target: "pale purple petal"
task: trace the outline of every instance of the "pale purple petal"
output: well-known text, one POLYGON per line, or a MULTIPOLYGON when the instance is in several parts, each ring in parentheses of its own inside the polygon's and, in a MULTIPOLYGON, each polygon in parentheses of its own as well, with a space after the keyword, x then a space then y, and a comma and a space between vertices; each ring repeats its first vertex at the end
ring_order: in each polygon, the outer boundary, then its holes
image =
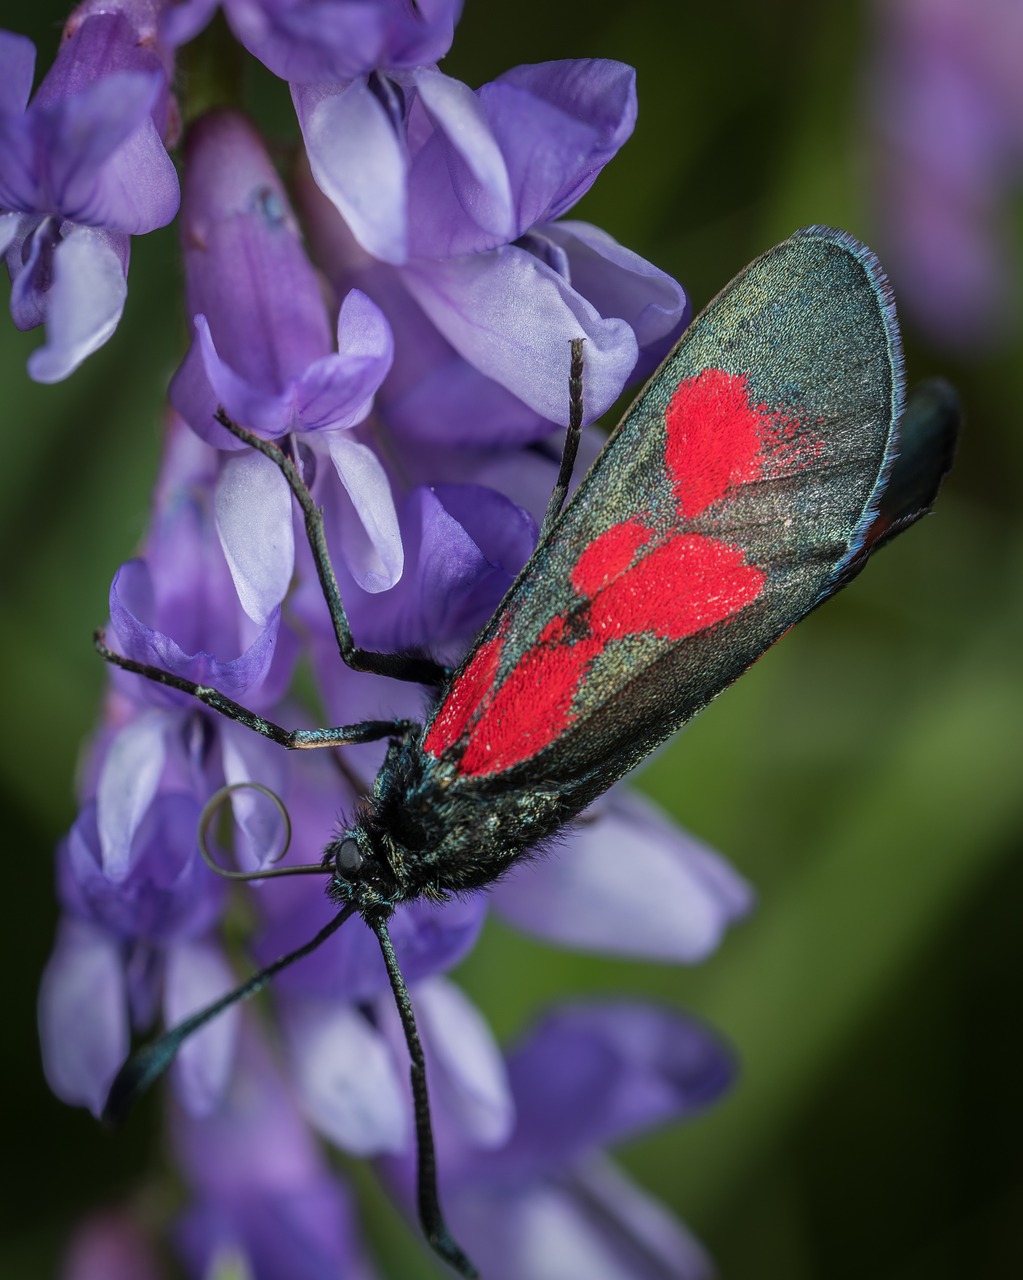
POLYGON ((516 193, 520 234, 536 223, 556 219, 584 194, 601 170, 631 135, 637 111, 634 69, 622 63, 598 59, 579 59, 518 66, 482 88, 479 94, 501 144, 516 193))
POLYGON ((360 291, 351 290, 340 307, 338 323, 338 354, 326 356, 309 367, 299 381, 295 394, 297 425, 301 430, 342 429, 356 424, 368 415, 374 395, 391 367, 394 351, 391 329, 379 307, 360 291))
POLYGON ((215 1280, 324 1280, 333 1276, 343 1280, 376 1280, 376 1274, 365 1259, 357 1233, 356 1215, 338 1180, 325 1171, 314 1180, 273 1193, 235 1191, 211 1203, 207 1198, 190 1208, 184 1215, 176 1233, 177 1246, 187 1262, 187 1275, 215 1280))
POLYGON ((348 0, 309 0, 299 5, 278 0, 224 0, 231 27, 241 42, 275 74, 295 85, 342 81, 383 68, 396 68, 435 62, 448 51, 462 0, 418 0, 414 7, 405 0, 375 0, 371 3, 352 3, 348 0))
POLYGON ((641 359, 633 378, 647 376, 663 358, 691 316, 691 307, 685 291, 673 278, 621 244, 601 229, 588 223, 565 220, 546 224, 534 232, 537 237, 546 239, 561 247, 567 257, 570 283, 603 315, 614 315, 626 320, 636 336, 641 352, 641 359))
POLYGON ((27 37, 8 31, 0 30, 0 113, 15 114, 22 112, 28 103, 33 83, 36 55, 34 44, 27 37))
POLYGON ((505 160, 477 95, 466 85, 431 68, 420 68, 413 75, 420 101, 436 131, 430 140, 417 154, 409 173, 409 201, 416 212, 410 228, 410 250, 413 256, 444 257, 507 243, 517 236, 513 195, 505 160))
MULTIPOLYGON (((234 824, 234 854, 239 870, 248 871, 264 868, 278 858, 285 846, 287 834, 281 813, 269 797, 248 786, 232 793, 230 803, 234 824)), ((279 746, 237 724, 223 723, 220 732, 224 782, 229 785, 255 781, 280 796, 285 791, 290 761, 279 746)))
POLYGON ((171 402, 197 432, 219 448, 241 448, 240 443, 210 421, 219 401, 246 425, 277 433, 293 425, 294 385, 312 363, 332 352, 333 340, 320 280, 305 254, 298 227, 284 189, 254 127, 234 113, 223 111, 205 117, 190 130, 182 221, 188 315, 204 317, 210 333, 203 352, 198 351, 203 326, 200 322, 187 358, 171 382, 171 402))
POLYGON ((159 32, 161 39, 169 45, 175 48, 192 40, 206 27, 219 7, 220 0, 176 0, 172 4, 162 7, 159 16, 159 32))
MULTIPOLYGON (((352 588, 345 591, 347 610, 364 646, 386 650, 409 648, 427 649, 438 657, 454 644, 451 656, 461 656, 465 645, 488 619, 529 556, 536 542, 537 527, 530 515, 500 493, 477 485, 419 485, 405 497, 400 515, 406 565, 401 579, 390 591, 369 597, 352 588)), ((406 453, 406 463, 414 465, 412 457, 406 453)))
POLYGON ((491 891, 492 909, 518 928, 562 946, 671 962, 696 963, 717 948, 726 927, 749 912, 754 897, 748 884, 716 853, 669 822, 651 802, 621 787, 591 809, 551 854, 516 868, 491 891))
POLYGON ((280 391, 270 391, 253 383, 237 372, 219 354, 206 316, 200 313, 195 316, 196 342, 201 355, 207 385, 200 400, 185 399, 175 386, 174 403, 182 414, 211 443, 229 438, 228 433, 220 426, 207 425, 204 431, 201 424, 210 424, 217 408, 222 407, 232 419, 264 435, 275 437, 294 429, 296 422, 294 385, 290 382, 280 391))
POLYGON ((339 211, 366 252, 388 263, 402 263, 407 256, 407 225, 406 156, 385 109, 370 90, 365 78, 359 78, 339 89, 321 85, 293 88, 293 98, 306 146, 311 171, 318 186, 339 211))
MULTIPOLYGON (((153 615, 149 569, 144 561, 131 561, 121 566, 111 586, 109 601, 112 625, 120 650, 133 659, 163 668, 201 684, 210 684, 230 696, 242 694, 262 682, 273 660, 280 621, 279 609, 271 612, 265 625, 241 655, 224 660, 204 649, 187 654, 175 640, 149 623, 153 615)), ((190 695, 161 687, 152 682, 140 682, 132 686, 141 700, 151 700, 162 706, 195 706, 190 695)))
POLYGON ((459 1239, 489 1280, 563 1280, 582 1276, 589 1280, 712 1280, 714 1270, 704 1250, 677 1219, 623 1175, 611 1162, 594 1157, 560 1177, 521 1184, 466 1186, 450 1197, 449 1212, 457 1225, 459 1239))
POLYGON ((203 864, 197 849, 199 806, 194 794, 160 790, 145 813, 134 837, 129 874, 115 883, 103 869, 95 804, 88 804, 79 815, 60 853, 67 865, 62 874, 63 885, 74 883, 74 894, 61 893, 67 905, 127 941, 142 941, 142 950, 132 953, 141 968, 128 979, 148 1007, 153 975, 148 971, 147 950, 151 944, 201 936, 220 915, 226 884, 203 864))
POLYGON ((43 126, 38 143, 46 148, 47 162, 40 175, 40 197, 48 202, 37 211, 59 213, 72 222, 135 234, 145 233, 169 222, 178 210, 179 194, 176 172, 150 116, 164 86, 162 71, 149 73, 127 71, 110 74, 38 115, 43 126))
MULTIPOLYGON (((412 263, 404 271, 409 290, 450 343, 478 369, 512 391, 543 416, 562 425, 568 423, 570 340, 585 337, 586 378, 584 387, 586 420, 593 420, 608 409, 620 393, 637 361, 636 337, 623 319, 605 318, 554 271, 524 249, 508 246, 485 253, 442 262, 412 263)), ((485 428, 481 427, 481 444, 486 440, 485 428)))
MULTIPOLYGON (((389 927, 400 967, 409 986, 457 964, 476 944, 486 913, 486 901, 482 894, 453 899, 442 907, 420 899, 396 910, 389 927)), ((376 936, 359 921, 352 921, 311 956, 288 967, 275 982, 278 993, 315 995, 324 999, 361 1001, 373 998, 390 989, 376 936)), ((263 964, 308 941, 338 910, 327 900, 319 884, 294 890, 303 895, 290 912, 270 920, 257 945, 257 956, 263 964)), ((291 887, 284 881, 277 888, 291 887)))
POLYGON ((177 1110, 168 1131, 177 1158, 190 1182, 210 1198, 227 1197, 239 1190, 244 1196, 259 1192, 280 1195, 318 1177, 324 1166, 314 1137, 300 1117, 293 1096, 261 1038, 243 1016, 236 1065, 222 1107, 201 1120, 177 1110))
POLYGON ((349 431, 326 432, 325 438, 335 470, 348 496, 357 519, 348 523, 348 534, 343 543, 346 564, 359 585, 369 593, 388 590, 401 577, 404 558, 397 515, 387 474, 373 449, 355 439, 349 431))
POLYGON ((311 1122, 324 1136, 356 1155, 374 1155, 402 1150, 410 1142, 409 1104, 404 1070, 399 1071, 387 1041, 354 1006, 310 997, 289 997, 282 1010, 294 1075, 304 1111, 311 1122))
POLYGON ((134 846, 134 837, 157 791, 166 755, 168 731, 172 728, 165 712, 154 709, 144 711, 117 732, 109 744, 98 781, 97 794, 97 819, 103 870, 114 884, 124 881, 132 870, 134 857, 141 851, 134 846))
POLYGON ((666 1007, 622 1000, 560 1006, 533 1028, 525 1041, 509 1053, 508 1070, 517 1112, 517 1124, 511 1140, 499 1153, 481 1153, 473 1165, 529 1175, 536 1171, 552 1170, 595 1149, 664 1123, 697 1114, 719 1098, 734 1078, 734 1063, 718 1038, 705 1026, 666 1007))
MULTIPOLYGON (((236 1006, 224 1011, 182 1045, 172 1068, 171 1078, 178 1100, 187 1112, 198 1117, 207 1116, 218 1107, 230 1080, 234 1062, 240 1008, 236 1006)), ((206 941, 182 941, 167 949, 164 998, 165 1026, 173 1027, 233 989, 238 983, 219 948, 206 941)))
POLYGON ((475 1146, 495 1147, 508 1140, 514 1121, 514 1108, 502 1055, 486 1020, 458 987, 443 978, 433 977, 416 985, 412 994, 419 1028, 426 1047, 431 1095, 435 1109, 456 1125, 460 1133, 475 1146))
POLYGON ((283 599, 291 580, 294 566, 294 536, 291 492, 286 480, 274 463, 256 450, 247 450, 227 457, 217 481, 214 500, 217 531, 243 609, 258 625, 265 626, 283 599))
POLYGON ((46 321, 46 344, 31 355, 28 364, 30 376, 37 382, 52 383, 64 379, 111 337, 121 317, 127 294, 128 237, 116 232, 108 232, 87 227, 67 228, 53 255, 53 280, 42 302, 46 321))
POLYGON ((27 225, 32 221, 24 215, 16 213, 0 213, 0 254, 5 254, 10 246, 16 242, 23 243, 29 229, 27 225))
POLYGON ((52 1091, 66 1103, 88 1107, 97 1116, 101 1113, 114 1076, 127 1055, 130 1044, 125 978, 118 945, 107 933, 83 922, 66 920, 61 925, 57 944, 44 972, 40 989, 38 1013, 44 1072, 52 1091))

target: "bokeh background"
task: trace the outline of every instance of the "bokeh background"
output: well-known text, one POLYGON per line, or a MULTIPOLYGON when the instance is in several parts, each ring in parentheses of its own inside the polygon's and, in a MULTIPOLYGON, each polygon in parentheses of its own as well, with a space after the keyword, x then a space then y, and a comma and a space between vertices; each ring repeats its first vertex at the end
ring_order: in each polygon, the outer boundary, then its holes
MULTIPOLYGON (((985 0, 820 4, 807 0, 736 0, 725 6, 662 0, 470 0, 446 70, 476 86, 516 63, 587 54, 620 58, 639 68, 640 119, 636 134, 577 211, 680 278, 700 306, 750 258, 803 223, 839 224, 876 247, 897 288, 911 379, 942 372, 960 387, 968 416, 959 458, 934 515, 883 554, 848 592, 802 624, 646 769, 640 784, 738 865, 758 889, 758 910, 705 966, 688 970, 565 955, 492 926, 458 976, 506 1037, 554 997, 577 992, 643 992, 700 1013, 732 1039, 743 1068, 733 1096, 698 1122, 647 1137, 618 1153, 630 1170, 693 1226, 730 1280, 997 1279, 1023 1276, 1023 1133, 1019 1026, 1023 1012, 1022 695, 1019 654, 1023 606, 1021 294, 1023 95, 1004 68, 1023 65, 1023 4, 985 0)), ((140 538, 157 461, 163 391, 186 342, 174 232, 134 241, 128 309, 116 337, 63 385, 33 386, 23 368, 37 335, 19 335, 0 317, 0 518, 4 546, 0 774, 5 849, 0 934, 2 951, 4 1163, 0 1275, 25 1280, 58 1274, 60 1250, 81 1215, 135 1189, 159 1135, 152 1105, 117 1136, 51 1098, 42 1079, 35 1030, 35 989, 53 937, 52 847, 74 816, 72 782, 79 745, 96 712, 105 674, 89 643, 114 570, 140 538)), ((359 1169, 353 1170, 384 1274, 398 1280, 438 1274, 359 1169)), ((2 24, 33 36, 48 66, 66 13, 59 0, 4 0, 2 24)), ((252 77, 253 108, 272 133, 291 137, 287 95, 268 75, 252 77)))

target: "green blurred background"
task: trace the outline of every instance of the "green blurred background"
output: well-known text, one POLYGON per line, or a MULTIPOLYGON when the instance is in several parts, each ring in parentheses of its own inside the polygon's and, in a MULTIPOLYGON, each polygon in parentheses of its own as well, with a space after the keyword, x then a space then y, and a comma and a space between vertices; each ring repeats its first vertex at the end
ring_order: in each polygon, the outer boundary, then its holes
MULTIPOLYGON (((506 1037, 551 999, 574 992, 644 992, 702 1014, 735 1043, 743 1071, 732 1097, 697 1123, 650 1136, 619 1153, 630 1170, 692 1225, 730 1280, 931 1280, 1023 1277, 1023 1134, 1017 1028, 1020 1022, 1023 789, 1019 784, 1023 707, 1019 665, 1023 532, 1018 523, 1023 347, 1008 340, 984 359, 956 360, 929 348, 907 323, 910 377, 943 372, 960 386, 969 416, 959 458, 936 515, 884 553, 854 587, 797 629, 647 769, 641 782, 693 830, 727 854, 758 888, 759 909, 707 964, 689 971, 557 953, 493 926, 458 976, 506 1037)), ((127 313, 115 338, 63 385, 33 386, 23 367, 38 339, 0 322, 3 439, 0 504, 5 552, 2 662, 7 698, 1 772, 9 878, 3 914, 5 1175, 0 1276, 54 1276, 63 1245, 81 1214, 136 1192, 158 1136, 154 1106, 117 1136, 51 1098, 41 1077, 34 1014, 36 985, 54 935, 52 847, 74 816, 72 781, 79 745, 95 715, 105 674, 89 643, 114 570, 140 538, 157 460, 163 389, 185 345, 174 233, 135 241, 127 313)), ((639 68, 638 132, 578 211, 681 279, 699 307, 746 261, 800 224, 831 222, 880 247, 885 237, 871 212, 864 70, 873 30, 867 4, 821 5, 805 0, 747 0, 717 7, 642 0, 518 0, 514 6, 470 0, 447 70, 476 85, 519 62, 583 55, 615 56, 639 68)), ((367 1174, 355 1172, 385 1276, 401 1280, 437 1273, 373 1191, 367 1174)), ((4 0, 3 24, 33 36, 48 66, 65 12, 56 0, 4 0)), ((269 128, 289 129, 287 96, 267 76, 251 86, 269 128)))

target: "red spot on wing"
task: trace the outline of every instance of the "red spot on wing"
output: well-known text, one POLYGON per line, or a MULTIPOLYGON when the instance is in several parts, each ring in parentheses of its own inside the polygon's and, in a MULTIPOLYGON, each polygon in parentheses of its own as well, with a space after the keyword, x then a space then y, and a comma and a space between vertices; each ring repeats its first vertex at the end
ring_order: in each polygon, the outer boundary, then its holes
POLYGON ((694 519, 733 487, 761 478, 766 468, 791 470, 820 455, 821 445, 800 434, 800 423, 765 404, 752 403, 746 377, 711 367, 679 383, 664 414, 667 433, 666 460, 681 518, 694 519))
POLYGON ((560 627, 556 636, 549 635, 547 628, 537 643, 519 661, 484 709, 479 720, 472 729, 458 771, 471 777, 499 772, 532 757, 557 738, 570 722, 572 703, 586 671, 603 646, 600 638, 584 635, 573 643, 565 643, 560 627))
POLYGON ((627 521, 614 526, 597 536, 581 553, 571 574, 571 581, 579 596, 593 597, 610 581, 626 571, 634 561, 637 551, 653 536, 652 531, 638 521, 627 521))
POLYGON ((473 715, 494 685, 504 641, 503 629, 479 646, 468 667, 451 687, 423 743, 424 750, 436 756, 455 743, 465 732, 473 715))
MULTIPOLYGON (((584 610, 573 615, 571 628, 556 617, 485 704, 478 721, 471 727, 458 772, 478 776, 500 772, 529 759, 556 740, 572 723, 576 698, 591 665, 611 641, 646 633, 667 640, 678 640, 729 618, 759 595, 766 575, 746 562, 739 548, 699 535, 681 535, 662 544, 597 591, 584 610)), ((617 526, 603 535, 605 551, 630 544, 636 525, 617 526)), ((573 584, 580 575, 573 571, 573 584)))
POLYGON ((694 534, 679 535, 656 548, 594 600, 589 611, 589 623, 593 633, 605 640, 639 634, 653 634, 665 640, 679 640, 727 619, 754 600, 759 594, 766 576, 760 569, 746 563, 741 549, 718 540, 694 534))

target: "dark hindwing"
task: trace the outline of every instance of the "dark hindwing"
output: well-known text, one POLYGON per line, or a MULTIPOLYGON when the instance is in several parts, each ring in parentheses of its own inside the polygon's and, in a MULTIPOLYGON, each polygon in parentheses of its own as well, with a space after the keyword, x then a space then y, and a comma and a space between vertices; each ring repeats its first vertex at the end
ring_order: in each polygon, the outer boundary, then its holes
POLYGON ((643 390, 459 669, 427 726, 424 749, 480 784, 556 786, 583 804, 689 719, 838 584, 861 552, 891 465, 903 399, 898 331, 887 282, 870 252, 843 233, 810 227, 752 262, 697 318, 643 390))

